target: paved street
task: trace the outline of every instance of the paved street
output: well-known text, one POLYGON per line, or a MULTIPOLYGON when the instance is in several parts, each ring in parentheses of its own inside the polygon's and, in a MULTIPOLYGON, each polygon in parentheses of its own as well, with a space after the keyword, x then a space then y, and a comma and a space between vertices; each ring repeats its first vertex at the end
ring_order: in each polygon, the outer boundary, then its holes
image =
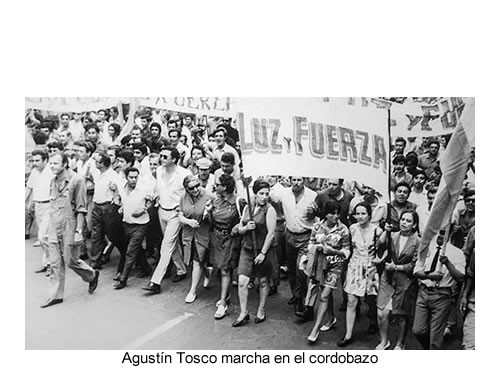
MULTIPOLYGON (((141 279, 131 276, 126 288, 118 291, 113 289, 112 285, 118 259, 118 251, 114 252, 110 263, 102 269, 98 289, 92 296, 87 293, 88 286, 72 270, 67 270, 64 303, 44 309, 39 308, 46 298, 48 277, 34 272, 41 262, 41 249, 32 247, 34 239, 25 242, 26 280, 26 349, 77 349, 96 350, 100 349, 191 350, 235 349, 242 350, 271 349, 275 350, 338 349, 336 343, 344 334, 345 314, 338 311, 338 322, 334 330, 321 334, 316 345, 309 346, 306 339, 312 327, 312 322, 303 323, 294 315, 293 306, 286 305, 289 295, 288 284, 283 279, 277 295, 269 298, 267 306, 267 321, 256 325, 253 320, 257 308, 258 294, 253 290, 249 297, 249 307, 252 318, 246 326, 234 329, 231 325, 236 318, 239 310, 236 286, 232 288, 232 301, 227 316, 220 321, 214 320, 215 303, 218 299, 220 280, 214 278, 209 289, 200 288, 197 300, 192 304, 183 303, 190 284, 190 278, 178 283, 172 283, 170 278, 164 278, 162 285, 162 294, 148 297, 141 288, 148 282, 147 278, 141 279)), ((345 349, 373 349, 378 342, 378 334, 368 335, 366 331, 368 324, 366 317, 367 306, 363 305, 362 314, 355 325, 355 343, 345 349)), ((446 343, 447 349, 460 349, 460 338, 456 337, 446 343)), ((409 349, 420 349, 415 339, 411 335, 409 349)), ((340 303, 339 292, 336 293, 335 309, 340 303)), ((395 342, 395 330, 391 329, 391 342, 395 342)))

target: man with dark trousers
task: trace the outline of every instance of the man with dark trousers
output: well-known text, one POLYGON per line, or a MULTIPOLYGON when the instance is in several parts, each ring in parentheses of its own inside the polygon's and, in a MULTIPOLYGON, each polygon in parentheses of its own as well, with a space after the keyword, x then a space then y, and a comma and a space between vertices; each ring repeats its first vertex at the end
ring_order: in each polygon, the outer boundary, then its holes
POLYGON ((126 285, 127 279, 137 258, 137 265, 142 269, 141 277, 148 276, 152 270, 146 259, 145 251, 142 247, 142 242, 145 237, 149 221, 150 221, 148 210, 152 203, 152 194, 148 193, 148 189, 137 185, 140 173, 138 169, 134 167, 125 169, 125 173, 127 181, 125 185, 118 187, 123 213, 123 228, 127 244, 125 265, 114 286, 115 289, 123 289, 126 285))
POLYGON ((98 173, 92 174, 95 186, 94 195, 94 207, 92 211, 92 232, 91 236, 92 244, 92 250, 91 255, 92 267, 98 269, 102 269, 102 258, 105 246, 105 235, 111 243, 118 248, 121 256, 118 266, 118 274, 122 271, 125 260, 126 246, 123 235, 122 218, 118 211, 119 207, 114 201, 116 187, 123 183, 119 175, 111 168, 110 158, 104 151, 98 150, 95 155, 95 165, 98 173))

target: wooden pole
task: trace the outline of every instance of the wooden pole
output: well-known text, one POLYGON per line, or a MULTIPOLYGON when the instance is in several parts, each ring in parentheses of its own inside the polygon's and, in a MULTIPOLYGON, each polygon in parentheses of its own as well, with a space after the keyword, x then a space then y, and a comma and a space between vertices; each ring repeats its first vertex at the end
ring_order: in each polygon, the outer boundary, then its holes
MULTIPOLYGON (((392 226, 391 211, 391 180, 392 162, 390 153, 391 139, 391 115, 390 108, 388 108, 388 120, 387 124, 388 130, 389 149, 388 154, 388 194, 387 213, 386 222, 389 222, 392 226)), ((392 262, 392 246, 391 248, 392 242, 391 233, 390 230, 387 234, 387 260, 389 263, 392 262)))

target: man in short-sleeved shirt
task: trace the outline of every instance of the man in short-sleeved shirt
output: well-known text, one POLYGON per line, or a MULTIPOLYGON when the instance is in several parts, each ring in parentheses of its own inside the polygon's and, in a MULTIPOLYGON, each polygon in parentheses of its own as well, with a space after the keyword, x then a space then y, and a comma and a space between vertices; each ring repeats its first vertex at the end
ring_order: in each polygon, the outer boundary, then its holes
POLYGON ((32 152, 34 167, 26 184, 28 191, 26 195, 26 200, 32 199, 34 206, 34 212, 38 227, 38 239, 42 252, 42 266, 34 272, 39 273, 46 272, 49 267, 48 233, 50 220, 50 186, 51 182, 54 177, 53 173, 48 165, 48 155, 46 151, 37 149, 32 152))
POLYGON ((440 247, 443 243, 443 235, 438 235, 436 242, 431 242, 426 254, 420 253, 419 258, 414 269, 414 276, 418 278, 420 283, 416 306, 413 328, 413 332, 424 349, 441 349, 448 316, 451 305, 453 301, 453 292, 461 280, 462 282, 465 272, 465 257, 462 251, 448 242, 445 248, 440 247), (437 254, 440 259, 435 259, 437 254))
POLYGON ((127 181, 124 186, 119 186, 118 189, 123 212, 123 228, 125 236, 126 250, 126 255, 124 267, 118 278, 118 280, 114 285, 114 289, 121 289, 125 287, 130 273, 137 259, 137 265, 142 269, 141 276, 148 276, 151 272, 151 268, 146 259, 145 251, 142 247, 142 242, 145 237, 150 219, 148 210, 151 205, 152 195, 147 188, 142 187, 138 184, 140 171, 134 167, 125 169, 125 173, 127 181))

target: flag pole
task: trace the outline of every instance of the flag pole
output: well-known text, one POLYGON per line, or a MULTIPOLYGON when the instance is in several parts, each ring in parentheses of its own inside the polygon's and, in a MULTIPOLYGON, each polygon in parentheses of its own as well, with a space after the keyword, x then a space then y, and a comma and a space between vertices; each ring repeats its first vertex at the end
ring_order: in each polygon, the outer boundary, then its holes
MULTIPOLYGON (((388 149, 389 147, 388 154, 388 181, 387 186, 388 192, 387 215, 386 222, 392 225, 391 212, 391 176, 392 166, 390 153, 391 141, 391 113, 390 108, 387 109, 388 115, 387 125, 388 131, 388 138, 389 142, 388 149)), ((389 230, 387 233, 387 260, 389 263, 392 262, 392 248, 391 246, 392 242, 391 233, 389 230)))
MULTIPOLYGON (((242 154, 240 159, 241 163, 241 176, 243 184, 246 190, 248 208, 250 221, 253 221, 253 210, 250 195, 249 184, 251 180, 251 177, 245 177, 244 174, 243 156, 242 154)), ((252 243, 254 252, 257 248, 257 243, 256 238, 255 229, 251 231, 252 243)), ((238 129, 239 125, 237 125, 238 134, 240 135, 239 131, 238 129)), ((244 125, 244 122, 240 123, 244 125)))

